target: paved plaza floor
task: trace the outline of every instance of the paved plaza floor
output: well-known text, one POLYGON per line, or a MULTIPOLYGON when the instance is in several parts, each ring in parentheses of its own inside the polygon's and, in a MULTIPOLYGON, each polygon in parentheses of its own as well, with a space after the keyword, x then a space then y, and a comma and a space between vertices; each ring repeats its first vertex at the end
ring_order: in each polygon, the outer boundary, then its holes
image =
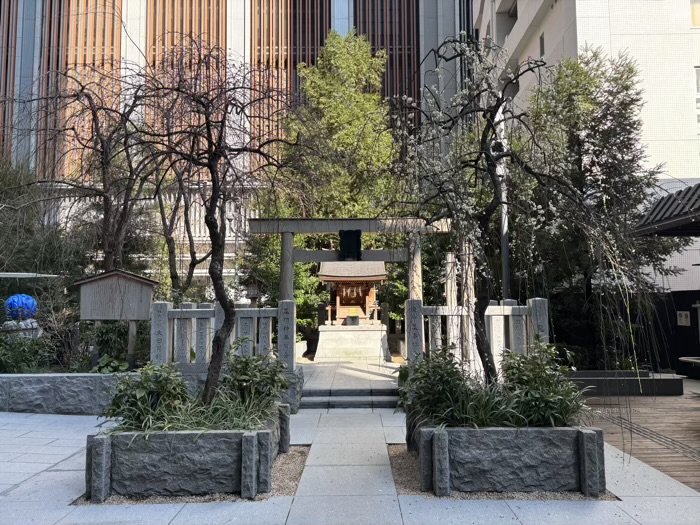
MULTIPOLYGON (((290 420, 292 445, 311 445, 310 451, 295 497, 275 497, 260 502, 238 502, 77 506, 70 504, 84 493, 85 436, 98 430, 99 420, 93 416, 68 416, 18 413, 0 413, 0 525, 142 524, 147 525, 373 525, 560 524, 571 525, 642 524, 700 525, 700 493, 606 443, 606 465, 607 487, 620 501, 528 501, 439 499, 429 496, 397 494, 386 445, 405 443, 404 415, 385 408, 330 409, 303 409, 290 420)), ((361 362, 305 366, 307 386, 316 390, 350 388, 377 391, 395 387, 394 366, 361 362)))

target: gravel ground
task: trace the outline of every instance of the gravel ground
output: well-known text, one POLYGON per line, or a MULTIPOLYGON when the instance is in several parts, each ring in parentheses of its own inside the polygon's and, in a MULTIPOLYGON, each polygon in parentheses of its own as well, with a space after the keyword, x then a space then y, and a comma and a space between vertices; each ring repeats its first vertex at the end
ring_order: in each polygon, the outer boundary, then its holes
MULTIPOLYGON (((309 451, 310 447, 302 446, 292 446, 287 454, 279 454, 273 465, 273 475, 272 492, 257 495, 254 501, 263 501, 275 496, 294 496, 296 492, 309 451)), ((112 496, 102 505, 147 504, 189 503, 226 502, 245 501, 239 495, 224 493, 222 494, 212 494, 201 496, 183 496, 175 497, 153 496, 139 499, 120 496, 112 496)), ((79 505, 95 505, 90 501, 82 497, 73 503, 79 505)))
POLYGON ((449 498, 439 498, 430 493, 421 491, 418 476, 418 453, 408 451, 405 445, 388 445, 390 460, 397 493, 401 495, 420 495, 429 499, 492 500, 619 500, 611 492, 607 491, 599 498, 586 497, 582 493, 576 492, 463 492, 452 491, 449 498))

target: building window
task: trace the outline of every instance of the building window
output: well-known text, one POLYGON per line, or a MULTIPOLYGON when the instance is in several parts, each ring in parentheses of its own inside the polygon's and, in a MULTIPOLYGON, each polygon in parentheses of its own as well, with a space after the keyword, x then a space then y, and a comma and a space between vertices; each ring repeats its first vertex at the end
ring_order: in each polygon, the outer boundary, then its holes
POLYGON ((545 46, 544 33, 542 33, 539 38, 539 44, 540 58, 544 58, 545 52, 545 46))
POLYGON ((697 130, 698 135, 700 138, 700 67, 694 67, 695 75, 695 86, 696 108, 697 130))
POLYGON ((690 0, 691 8, 691 27, 700 27, 700 0, 690 0))

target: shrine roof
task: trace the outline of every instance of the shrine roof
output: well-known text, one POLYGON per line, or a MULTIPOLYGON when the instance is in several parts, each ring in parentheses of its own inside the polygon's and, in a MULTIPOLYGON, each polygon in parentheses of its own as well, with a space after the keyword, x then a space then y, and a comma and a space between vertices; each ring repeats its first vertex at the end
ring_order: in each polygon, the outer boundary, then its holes
POLYGON ((381 281, 386 279, 387 275, 384 262, 366 261, 344 261, 340 262, 321 262, 318 276, 322 281, 331 282, 341 282, 345 281, 352 282, 366 282, 381 281))

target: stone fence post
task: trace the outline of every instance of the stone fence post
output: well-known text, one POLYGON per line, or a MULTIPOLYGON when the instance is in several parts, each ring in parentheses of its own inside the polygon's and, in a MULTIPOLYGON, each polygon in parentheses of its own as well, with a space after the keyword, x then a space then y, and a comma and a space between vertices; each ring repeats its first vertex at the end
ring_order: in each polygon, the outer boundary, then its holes
POLYGON ((165 364, 171 361, 170 348, 170 325, 168 316, 168 312, 172 307, 172 303, 168 302, 154 302, 151 308, 151 346, 150 359, 153 364, 165 364))
POLYGON ((422 310, 423 306, 421 299, 408 299, 405 304, 406 335, 407 357, 410 362, 423 360, 424 337, 423 316, 422 310))
POLYGON ((278 302, 278 353, 279 357, 287 366, 287 372, 290 373, 294 371, 296 367, 295 358, 296 334, 296 308, 295 301, 291 300, 283 300, 278 302))

